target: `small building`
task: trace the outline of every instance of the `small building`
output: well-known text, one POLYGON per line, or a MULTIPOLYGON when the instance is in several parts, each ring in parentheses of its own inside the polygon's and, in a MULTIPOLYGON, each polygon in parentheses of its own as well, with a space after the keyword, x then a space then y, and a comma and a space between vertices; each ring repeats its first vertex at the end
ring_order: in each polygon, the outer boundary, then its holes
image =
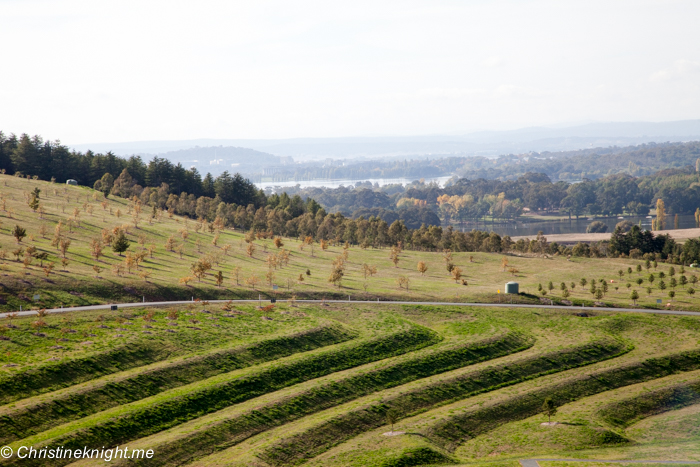
POLYGON ((78 185, 78 182, 76 180, 72 179, 68 179, 66 182, 67 185, 78 185))
POLYGON ((518 294, 519 292, 519 284, 516 282, 509 282, 505 284, 505 293, 508 294, 518 294))

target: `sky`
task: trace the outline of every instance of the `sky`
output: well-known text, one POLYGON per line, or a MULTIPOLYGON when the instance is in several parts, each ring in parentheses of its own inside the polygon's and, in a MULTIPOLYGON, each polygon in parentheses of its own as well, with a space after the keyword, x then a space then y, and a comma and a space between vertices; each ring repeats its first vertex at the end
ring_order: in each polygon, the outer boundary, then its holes
POLYGON ((35 134, 67 144, 205 138, 269 138, 459 134, 477 130, 572 125, 595 121, 667 121, 700 118, 700 2, 694 0, 440 1, 206 1, 164 1, 0 0, 0 131, 35 134))

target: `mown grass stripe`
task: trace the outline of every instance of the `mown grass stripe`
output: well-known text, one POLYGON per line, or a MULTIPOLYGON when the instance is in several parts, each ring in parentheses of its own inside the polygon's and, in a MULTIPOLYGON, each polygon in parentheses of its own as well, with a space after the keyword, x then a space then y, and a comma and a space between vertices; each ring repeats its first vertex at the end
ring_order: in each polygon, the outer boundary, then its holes
POLYGON ((448 417, 427 428, 423 434, 436 444, 451 451, 461 444, 472 438, 490 431, 504 424, 525 419, 541 412, 543 402, 547 397, 552 398, 557 407, 579 399, 614 389, 660 378, 678 373, 700 369, 700 350, 693 350, 631 364, 578 377, 489 406, 471 411, 467 413, 448 417))
POLYGON ((439 351, 341 380, 328 383, 300 394, 255 410, 231 420, 224 421, 206 430, 158 447, 159 457, 138 465, 161 466, 181 465, 219 450, 238 443, 249 437, 308 415, 378 391, 482 361, 499 357, 527 349, 533 345, 533 339, 516 333, 503 335, 439 351))
POLYGON ((0 379, 0 404, 4 404, 80 383, 118 372, 168 359, 178 350, 173 346, 154 342, 140 341, 127 344, 108 351, 64 362, 46 365, 31 369, 19 374, 0 379))
POLYGON ((74 393, 69 393, 42 403, 32 405, 0 417, 0 444, 6 444, 61 424, 104 410, 155 395, 166 390, 181 386, 234 370, 335 344, 349 340, 356 336, 338 326, 321 326, 291 335, 269 339, 253 344, 233 348, 207 355, 196 357, 132 376, 116 382, 111 382, 74 393))
POLYGON ((598 416, 604 421, 611 425, 621 428, 625 428, 645 418, 672 410, 683 408, 700 402, 700 380, 688 382, 644 393, 639 395, 606 405, 598 411, 598 416))
MULTIPOLYGON (((57 438, 47 444, 54 447, 62 446, 66 449, 76 449, 80 447, 96 448, 119 445, 138 438, 152 434, 206 414, 295 384, 368 363, 395 356, 437 343, 441 339, 436 332, 420 326, 413 326, 407 329, 341 349, 337 349, 300 359, 287 365, 281 365, 210 387, 139 409, 111 420, 106 420, 95 425, 57 438)), ((53 466, 65 465, 70 461, 65 459, 20 460, 15 457, 1 465, 30 465, 53 466)))
POLYGON ((558 372, 612 358, 632 349, 620 341, 610 339, 591 343, 535 357, 531 357, 431 384, 366 407, 343 414, 289 438, 279 442, 262 452, 259 457, 267 463, 276 466, 296 465, 316 456, 329 449, 362 433, 385 425, 387 411, 391 409, 395 412, 398 418, 404 418, 432 408, 439 404, 450 402, 551 373, 558 372))

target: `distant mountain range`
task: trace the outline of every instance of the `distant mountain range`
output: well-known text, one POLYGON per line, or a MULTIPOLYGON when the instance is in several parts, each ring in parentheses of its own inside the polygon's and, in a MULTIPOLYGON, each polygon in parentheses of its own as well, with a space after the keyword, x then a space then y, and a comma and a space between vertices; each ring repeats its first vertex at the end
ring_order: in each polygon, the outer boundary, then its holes
POLYGON ((410 157, 417 158, 448 155, 467 156, 475 155, 494 156, 502 154, 553 151, 565 151, 597 147, 626 146, 652 142, 676 142, 700 140, 700 120, 685 120, 672 122, 640 122, 594 123, 562 128, 533 127, 507 131, 483 131, 460 135, 439 135, 387 137, 302 138, 288 139, 206 139, 171 141, 149 141, 114 143, 75 144, 71 148, 82 151, 89 149, 98 152, 111 151, 119 155, 139 154, 145 156, 157 155, 176 161, 199 160, 198 165, 222 158, 244 162, 252 159, 262 165, 284 163, 286 157, 293 157, 296 161, 333 158, 347 158, 410 157))

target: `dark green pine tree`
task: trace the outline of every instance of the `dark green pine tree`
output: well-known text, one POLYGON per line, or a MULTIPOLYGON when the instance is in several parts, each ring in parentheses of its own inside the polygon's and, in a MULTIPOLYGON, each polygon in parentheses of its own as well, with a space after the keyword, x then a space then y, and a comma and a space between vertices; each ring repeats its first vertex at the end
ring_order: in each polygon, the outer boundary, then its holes
POLYGON ((122 257, 122 253, 126 251, 130 247, 130 242, 123 231, 120 230, 113 240, 112 247, 113 251, 117 253, 122 257))

